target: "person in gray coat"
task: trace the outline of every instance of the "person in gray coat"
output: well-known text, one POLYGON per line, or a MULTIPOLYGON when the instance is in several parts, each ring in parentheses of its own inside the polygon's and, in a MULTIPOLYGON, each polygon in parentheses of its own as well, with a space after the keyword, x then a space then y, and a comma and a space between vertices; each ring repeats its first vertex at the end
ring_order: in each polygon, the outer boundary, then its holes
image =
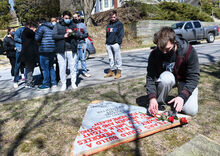
POLYGON ((175 33, 172 28, 168 27, 164 27, 154 35, 154 42, 157 46, 150 54, 148 59, 147 76, 147 83, 146 87, 149 103, 149 107, 148 109, 150 114, 156 114, 160 110, 164 110, 166 104, 170 104, 174 110, 174 112, 182 112, 188 115, 193 116, 197 114, 198 110, 198 83, 200 76, 200 72, 197 52, 186 40, 175 35, 175 33), (169 93, 173 87, 178 87, 178 95, 169 102, 167 98, 169 93))

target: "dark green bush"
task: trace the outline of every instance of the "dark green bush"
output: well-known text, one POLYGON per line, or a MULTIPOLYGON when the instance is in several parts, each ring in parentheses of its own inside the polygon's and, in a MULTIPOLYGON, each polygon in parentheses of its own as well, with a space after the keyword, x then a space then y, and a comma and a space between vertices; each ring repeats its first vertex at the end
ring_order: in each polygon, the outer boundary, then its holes
POLYGON ((27 0, 15 0, 15 9, 20 22, 30 21, 30 20, 34 21, 38 21, 40 18, 44 18, 48 19, 52 17, 58 17, 60 8, 59 5, 60 5, 59 0, 37 0, 33 1, 27 0))
POLYGON ((164 12, 162 15, 161 19, 178 20, 198 20, 210 22, 214 20, 208 15, 208 14, 204 12, 198 7, 193 6, 189 4, 183 3, 164 2, 159 4, 159 8, 164 12))
POLYGON ((9 5, 8 1, 0 1, 0 29, 3 29, 8 27, 9 25, 9 21, 11 20, 10 11, 10 3, 9 5))
POLYGON ((220 8, 216 8, 215 7, 214 12, 215 18, 216 16, 219 20, 220 18, 220 8))
MULTIPOLYGON (((163 3, 155 4, 151 4, 135 3, 131 4, 135 7, 138 7, 141 12, 142 17, 143 19, 164 20, 175 20, 179 21, 190 20, 198 20, 210 22, 214 20, 205 12, 199 7, 196 7, 189 4, 184 3, 166 2, 161 2, 163 3)), ((209 5, 205 6, 203 7, 205 8, 209 8, 209 5)))
POLYGON ((213 8, 211 3, 206 2, 204 1, 201 6, 201 9, 209 15, 212 15, 212 8, 213 8))

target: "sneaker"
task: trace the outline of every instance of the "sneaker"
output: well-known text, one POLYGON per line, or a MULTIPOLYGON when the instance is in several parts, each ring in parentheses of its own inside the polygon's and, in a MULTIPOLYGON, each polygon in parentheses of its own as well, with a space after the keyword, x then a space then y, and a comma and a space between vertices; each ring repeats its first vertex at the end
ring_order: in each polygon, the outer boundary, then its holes
POLYGON ((11 80, 13 83, 14 79, 14 76, 12 76, 11 80))
POLYGON ((14 86, 15 89, 18 88, 18 83, 16 81, 13 86, 14 86))
POLYGON ((65 91, 66 89, 66 84, 62 84, 62 87, 61 85, 60 91, 65 91))
POLYGON ((52 90, 50 91, 58 91, 57 88, 58 90, 58 86, 56 85, 52 85, 50 89, 52 90))
POLYGON ((85 73, 84 76, 88 78, 92 76, 88 73, 85 73))
POLYGON ((41 85, 37 87, 40 89, 49 89, 50 87, 49 86, 41 85))
POLYGON ((34 85, 25 85, 25 88, 34 88, 34 85))
POLYGON ((71 87, 72 85, 72 89, 77 89, 77 87, 75 83, 72 83, 71 87))

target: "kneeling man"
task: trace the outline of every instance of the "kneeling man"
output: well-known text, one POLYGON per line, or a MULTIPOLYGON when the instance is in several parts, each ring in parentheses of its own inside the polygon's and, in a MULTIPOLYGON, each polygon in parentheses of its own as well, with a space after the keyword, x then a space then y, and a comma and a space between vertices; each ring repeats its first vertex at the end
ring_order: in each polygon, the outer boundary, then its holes
POLYGON ((149 103, 149 107, 148 109, 149 113, 154 114, 158 113, 158 108, 162 108, 168 102, 168 104, 172 104, 176 112, 182 112, 188 115, 193 116, 197 115, 198 109, 198 87, 197 87, 200 75, 199 63, 197 53, 193 47, 185 40, 176 36, 172 28, 168 27, 163 27, 155 34, 154 38, 154 42, 157 46, 151 53, 148 60, 147 75, 147 84, 146 88, 148 96, 149 103), (167 101, 168 94, 172 88, 177 86, 178 90, 178 94, 176 97, 169 101, 167 101))

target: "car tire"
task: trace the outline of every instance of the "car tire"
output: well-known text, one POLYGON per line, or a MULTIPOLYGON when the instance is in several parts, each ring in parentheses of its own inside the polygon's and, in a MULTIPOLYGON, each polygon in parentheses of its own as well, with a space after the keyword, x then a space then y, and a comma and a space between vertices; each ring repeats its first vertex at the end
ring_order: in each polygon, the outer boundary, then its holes
POLYGON ((85 60, 86 59, 87 60, 88 59, 90 54, 88 50, 86 50, 85 60))
POLYGON ((213 43, 215 39, 215 37, 213 33, 208 33, 207 40, 206 38, 207 42, 208 43, 213 43))

